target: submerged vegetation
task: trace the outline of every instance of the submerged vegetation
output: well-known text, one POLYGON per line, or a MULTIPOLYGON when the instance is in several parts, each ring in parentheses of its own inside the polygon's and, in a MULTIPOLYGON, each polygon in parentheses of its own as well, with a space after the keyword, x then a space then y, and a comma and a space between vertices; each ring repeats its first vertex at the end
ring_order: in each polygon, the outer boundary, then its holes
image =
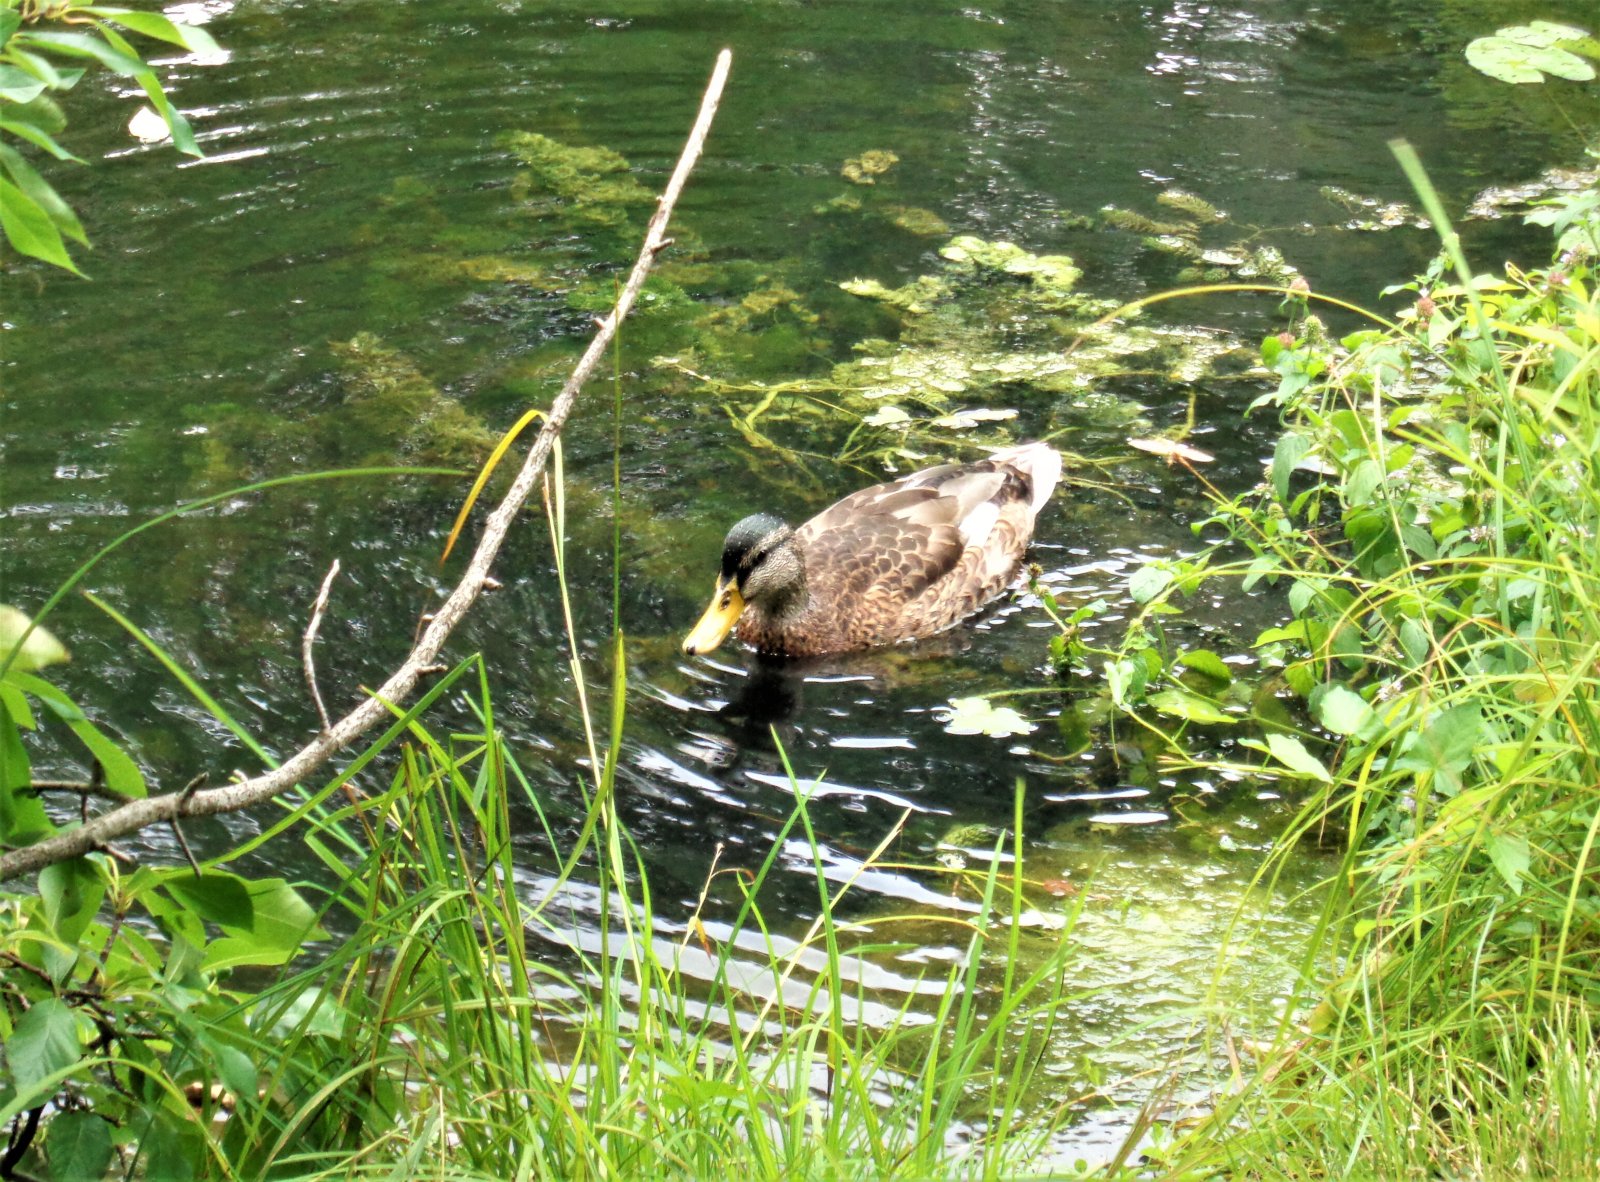
MULTIPOLYGON (((388 1177, 431 1171, 459 1178, 762 1177, 1588 1177, 1600 1170, 1600 482, 1600 192, 1591 169, 1484 207, 1538 200, 1528 219, 1555 236, 1549 265, 1475 274, 1418 165, 1402 151, 1424 212, 1330 188, 1357 230, 1436 226, 1447 248, 1389 318, 1324 300, 1277 250, 1196 194, 1167 189, 1150 215, 1110 208, 1084 226, 1172 257, 1182 279, 1272 289, 1284 326, 1250 350, 1226 333, 1167 323, 1085 290, 1078 260, 972 234, 894 199, 895 152, 874 148, 839 167, 850 190, 814 211, 924 239, 919 274, 837 276, 814 292, 787 261, 707 260, 690 234, 646 290, 646 340, 683 343, 646 375, 698 415, 725 417, 753 453, 882 472, 1029 432, 1151 436, 1156 428, 1130 381, 1252 383, 1254 419, 1276 418, 1270 461, 1255 488, 1227 493, 1202 481, 1193 396, 1173 437, 1135 441, 1195 477, 1210 499, 1194 554, 1139 566, 1116 609, 1036 586, 1025 607, 1055 633, 1048 667, 1018 672, 1017 693, 952 695, 937 724, 979 746, 1057 730, 1068 759, 1096 746, 1144 770, 1279 786, 1298 810, 1261 843, 1264 895, 1313 847, 1334 865, 1290 983, 1269 1002, 1194 989, 1214 1085, 1202 1109, 1172 1120, 1173 1083, 1156 1083, 1110 1161, 1077 1163, 1061 1134, 1103 1095, 1094 1065, 1053 1077, 1044 1050, 1109 975, 1081 933, 1130 904, 1024 860, 1027 786, 1018 784, 1010 832, 952 823, 932 865, 903 860, 896 825, 847 874, 824 860, 811 809, 827 785, 784 766, 795 805, 766 848, 711 870, 688 912, 662 904, 617 807, 631 653, 617 627, 597 659, 565 605, 565 487, 547 493, 582 742, 551 752, 582 806, 548 800, 505 737, 482 658, 463 660, 336 777, 296 792, 261 831, 198 859, 174 822, 173 866, 131 868, 109 849, 46 868, 32 892, 0 895, 2 1178, 388 1177), (1205 592, 1271 591, 1282 618, 1246 639, 1252 660, 1225 659, 1205 592), (861 877, 893 870, 953 904, 878 915, 850 907, 861 877), (770 881, 785 859, 805 864, 818 918, 798 936, 769 907, 770 881), (243 872, 259 846, 293 832, 317 862, 304 882, 243 872), (899 958, 935 924, 961 933, 949 962, 899 958), (603 657, 612 682, 595 694, 583 671, 603 657)), ((313 415, 220 416, 206 440, 205 477, 223 484, 258 428, 295 456, 475 463, 494 436, 415 359, 369 332, 332 344, 335 396, 313 415)), ((145 794, 140 764, 45 675, 67 650, 18 611, 0 611, 0 843, 22 847, 102 803, 145 794), (33 755, 58 735, 88 773, 72 781, 36 779, 33 755)), ((547 243, 624 241, 652 199, 617 154, 526 132, 508 137, 507 200, 547 243)), ((612 280, 593 263, 448 236, 407 274, 464 276, 572 321, 607 307, 612 280)), ((1515 81, 1580 76, 1600 47, 1560 26, 1533 24, 1476 45, 1474 64, 1515 81)), ((207 719, 262 763, 273 759, 154 638, 96 599, 162 665, 207 719)), ((1222 846, 1222 804, 1194 796, 1175 805, 1194 841, 1222 846)), ((403 184, 365 232, 433 208, 428 188, 403 184)), ((1217 967, 1272 941, 1271 921, 1244 914, 1217 967)))

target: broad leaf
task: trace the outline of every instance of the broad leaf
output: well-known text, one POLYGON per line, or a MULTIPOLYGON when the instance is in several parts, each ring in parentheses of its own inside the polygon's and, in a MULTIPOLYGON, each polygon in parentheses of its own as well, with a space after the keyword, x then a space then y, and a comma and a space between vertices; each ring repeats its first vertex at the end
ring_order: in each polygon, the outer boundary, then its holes
POLYGON ((1297 775, 1317 780, 1324 783, 1332 783, 1332 778, 1323 763, 1310 753, 1297 737, 1281 733, 1269 733, 1266 737, 1267 748, 1278 761, 1297 775))
POLYGON ((247 881, 236 875, 220 871, 208 871, 197 877, 190 871, 184 870, 167 879, 164 884, 166 890, 206 920, 226 929, 251 930, 255 923, 255 910, 247 881))
POLYGON ((76 1017, 64 1003, 52 997, 35 1002, 17 1023, 11 1036, 6 1042, 7 1059, 18 1093, 23 1094, 79 1061, 82 1053, 76 1017))
POLYGON ((1521 836, 1495 833, 1490 835, 1485 842, 1485 847, 1495 868, 1514 894, 1521 894, 1523 879, 1531 864, 1530 850, 1527 840, 1521 836))
POLYGON ((975 696, 950 699, 951 711, 944 720, 946 732, 963 736, 981 734, 997 738, 1002 738, 1031 733, 1036 727, 1011 707, 997 707, 987 698, 975 696))
POLYGON ((1512 84, 1542 83, 1547 75, 1575 81, 1590 81, 1596 77, 1594 66, 1578 56, 1554 45, 1533 45, 1504 36, 1476 38, 1466 49, 1466 58, 1473 67, 1495 79, 1512 84))
POLYGON ((63 645, 43 626, 36 625, 28 632, 32 620, 28 615, 15 607, 0 604, 0 660, 4 659, 20 641, 22 646, 11 661, 10 671, 31 672, 44 666, 69 660, 69 654, 63 645))
POLYGON ((203 967, 210 970, 243 964, 276 965, 285 963, 300 951, 305 941, 326 935, 316 924, 314 911, 298 893, 282 879, 266 879, 247 883, 253 910, 253 921, 248 930, 227 926, 228 936, 210 943, 204 952, 203 967))
POLYGON ((65 250, 60 232, 46 211, 11 182, 0 179, 0 227, 13 248, 23 255, 40 259, 77 274, 82 274, 65 250))
POLYGON ((1324 688, 1315 698, 1312 704, 1320 724, 1331 732, 1342 735, 1355 735, 1376 722, 1376 715, 1370 704, 1358 694, 1341 684, 1334 684, 1324 688))
POLYGON ((103 1179, 110 1164, 113 1151, 110 1126, 106 1120, 89 1111, 67 1111, 54 1116, 49 1122, 45 1143, 50 1165, 50 1177, 60 1180, 103 1179))
POLYGON ((1200 695, 1185 691, 1173 689, 1159 692, 1149 696, 1147 704, 1164 714, 1192 722, 1219 724, 1230 724, 1239 722, 1239 717, 1227 713, 1215 702, 1200 695))

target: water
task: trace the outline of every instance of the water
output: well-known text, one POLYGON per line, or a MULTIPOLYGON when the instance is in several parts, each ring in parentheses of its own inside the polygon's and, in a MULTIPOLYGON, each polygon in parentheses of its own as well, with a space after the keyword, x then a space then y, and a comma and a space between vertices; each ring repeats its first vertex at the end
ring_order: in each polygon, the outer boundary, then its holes
MULTIPOLYGON (((229 49, 223 63, 166 59, 161 69, 209 156, 196 163, 135 143, 121 130, 133 108, 110 78, 72 95, 67 143, 93 166, 50 173, 90 229, 89 284, 34 266, 13 266, 4 290, 4 600, 33 607, 96 547, 171 504, 266 476, 360 463, 420 462, 401 424, 364 418, 347 343, 368 332, 396 353, 386 377, 432 384, 494 432, 552 396, 587 331, 565 292, 631 259, 639 218, 620 229, 529 217, 513 198, 515 162, 500 136, 516 129, 620 152, 652 191, 675 159, 717 48, 733 46, 735 70, 706 155, 677 211, 681 247, 706 262, 691 295, 730 307, 764 283, 787 285, 820 319, 786 336, 770 330, 724 371, 765 381, 821 372, 878 322, 835 283, 866 276, 893 286, 933 269, 937 245, 878 218, 818 212, 842 193, 933 212, 957 232, 1073 255, 1091 292, 1128 299, 1172 284, 1171 261, 1071 219, 1109 204, 1154 215, 1165 186, 1193 190, 1284 251, 1321 291, 1364 303, 1426 261, 1434 242, 1425 232, 1351 233, 1318 189, 1330 184, 1393 201, 1409 196, 1384 141, 1410 138, 1453 208, 1487 184, 1523 180, 1578 153, 1566 121, 1594 111, 1578 89, 1505 88, 1471 72, 1458 55, 1466 39, 1520 18, 1593 19, 1586 1, 1453 6, 1357 3, 873 3, 341 3, 208 3, 183 6, 229 49), (841 162, 875 148, 901 160, 869 195, 840 180, 841 162)), ((768 723, 802 776, 824 781, 815 812, 827 865, 848 874, 905 813, 896 860, 934 862, 942 844, 988 848, 1022 778, 1030 868, 1095 894, 1081 930, 1084 982, 1107 986, 1065 1023, 1048 1068, 1067 1094, 1107 1077, 1105 1108, 1081 1127, 1085 1153, 1114 1141, 1154 1071, 1179 1060, 1204 1079, 1188 1039, 1214 948, 1239 905, 1267 910, 1265 935, 1289 947, 1312 903, 1251 895, 1251 872, 1288 807, 1268 784, 1199 781, 1081 716, 1088 692, 1016 699, 1037 730, 1008 740, 946 734, 941 719, 951 697, 1052 684, 1044 668, 1049 629, 1025 600, 922 647, 832 661, 775 679, 736 650, 686 662, 676 644, 700 608, 726 524, 758 507, 800 518, 878 475, 812 459, 801 471, 742 441, 714 397, 648 364, 692 344, 667 314, 636 319, 624 334, 622 621, 629 637, 631 707, 621 775, 625 818, 650 861, 664 924, 690 914, 719 843, 722 866, 759 863, 794 801, 768 723)), ((278 753, 313 733, 296 655, 304 619, 329 562, 344 563, 319 651, 324 696, 346 706, 393 665, 451 575, 436 560, 463 486, 435 478, 324 484, 249 496, 147 534, 96 568, 86 584, 133 617, 278 753)), ((482 603, 452 649, 489 655, 500 721, 558 817, 576 815, 583 738, 565 662, 547 533, 532 514, 498 562, 507 589, 482 603)), ((1204 503, 1183 471, 1138 458, 1110 470, 1126 496, 1076 489, 1042 519, 1036 558, 1065 600, 1115 605, 1090 639, 1113 638, 1130 568, 1192 548, 1204 503)), ((76 654, 58 680, 166 786, 255 766, 113 623, 76 598, 51 621, 76 654)), ((596 684, 611 611, 610 390, 596 383, 568 431, 569 558, 581 647, 596 684)), ((1185 386, 1153 377, 1109 383, 1147 431, 1180 423, 1191 394, 1223 488, 1247 487, 1270 443, 1271 423, 1240 424, 1248 383, 1185 386)), ((1130 424, 1068 395, 1018 394, 1020 433, 1065 427, 1079 451, 1122 455, 1130 424)), ((900 871, 866 876, 849 904, 863 913, 956 905, 937 874, 900 871)), ((1276 329, 1273 301, 1240 298, 1166 313, 1251 337, 1276 329)), ((1239 653, 1277 606, 1217 591, 1210 645, 1239 653)), ((808 858, 786 857, 768 908, 803 929, 816 905, 808 858)), ((1268 1017, 1289 968, 1261 954, 1227 988, 1268 1017)), ((1540 239, 1500 223, 1468 227, 1476 258, 1538 257, 1540 239)), ((278 841, 247 868, 312 873, 291 843, 278 841)), ((882 990, 950 951, 932 929, 882 990)), ((190 835, 213 846, 258 824, 236 816, 190 835)), ((176 858, 164 830, 142 837, 149 857, 176 858)), ((70 771, 55 748, 40 750, 41 769, 70 771)), ((527 864, 545 864, 530 820, 527 864)), ((1309 854, 1294 888, 1319 876, 1309 854)))

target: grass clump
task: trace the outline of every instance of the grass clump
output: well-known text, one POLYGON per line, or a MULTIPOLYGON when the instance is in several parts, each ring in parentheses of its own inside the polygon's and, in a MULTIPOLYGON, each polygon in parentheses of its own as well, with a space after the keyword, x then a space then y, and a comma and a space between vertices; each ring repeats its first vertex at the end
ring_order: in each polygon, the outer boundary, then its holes
POLYGON ((1256 404, 1278 408, 1284 426, 1262 487, 1220 507, 1213 519, 1250 558, 1208 570, 1283 589, 1292 618, 1259 636, 1255 646, 1300 714, 1268 720, 1261 770, 1303 783, 1310 793, 1293 835, 1343 846, 1342 869, 1303 967, 1303 997, 1241 1091, 1167 1154, 1175 1168, 1234 1177, 1593 1177, 1600 1166, 1600 1064, 1594 1041, 1600 1006, 1600 496, 1600 201, 1593 190, 1570 195, 1542 212, 1560 240, 1550 267, 1485 276, 1470 273, 1431 189, 1423 202, 1451 249, 1408 292, 1412 301, 1396 322, 1334 340, 1314 317, 1264 344, 1263 359, 1280 383, 1256 404))

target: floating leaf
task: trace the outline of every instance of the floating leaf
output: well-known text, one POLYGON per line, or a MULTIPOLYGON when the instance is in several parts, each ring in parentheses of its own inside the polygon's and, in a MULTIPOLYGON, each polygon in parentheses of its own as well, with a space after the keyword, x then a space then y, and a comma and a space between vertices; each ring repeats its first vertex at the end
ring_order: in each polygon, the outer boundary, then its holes
POLYGON ((1594 66, 1573 53, 1552 44, 1534 44, 1505 35, 1522 32, 1524 27, 1502 29, 1498 35, 1476 39, 1467 46, 1466 59, 1473 67, 1495 79, 1512 84, 1542 83, 1547 75, 1575 81, 1589 81, 1596 77, 1594 66))
POLYGON ((132 136, 144 143, 153 144, 169 139, 171 134, 166 122, 155 110, 148 106, 141 106, 130 119, 126 129, 132 136))
POLYGON ((1207 463, 1214 462, 1215 457, 1211 454, 1178 441, 1160 438, 1128 439, 1129 446, 1165 458, 1170 465, 1180 462, 1194 462, 1207 463))
POLYGON ((1031 733, 1036 727, 1011 707, 997 707, 986 697, 974 696, 950 699, 951 712, 943 719, 947 733, 962 735, 981 734, 996 738, 1003 738, 1031 733))

